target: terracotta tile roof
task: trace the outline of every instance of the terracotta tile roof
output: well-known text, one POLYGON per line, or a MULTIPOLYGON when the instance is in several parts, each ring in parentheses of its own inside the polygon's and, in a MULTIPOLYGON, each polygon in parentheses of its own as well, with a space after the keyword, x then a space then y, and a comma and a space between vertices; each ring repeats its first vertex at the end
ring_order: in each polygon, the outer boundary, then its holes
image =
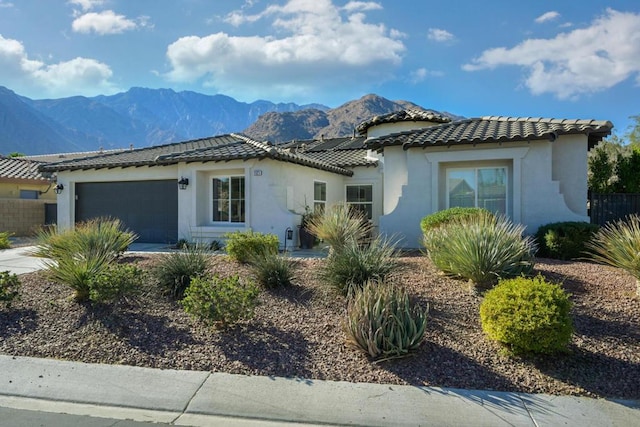
POLYGON ((42 163, 22 158, 9 158, 0 156, 0 179, 23 180, 39 181, 43 183, 48 182, 48 179, 44 174, 39 171, 39 167, 42 163))
POLYGON ((123 167, 154 166, 176 164, 180 162, 215 162, 235 160, 264 159, 268 158, 307 166, 336 173, 351 176, 353 172, 331 163, 309 157, 301 153, 290 152, 279 147, 253 140, 245 136, 237 134, 228 134, 219 136, 157 146, 107 153, 43 165, 40 170, 48 171, 80 170, 123 167))
POLYGON ((403 110, 382 115, 376 116, 363 122, 356 127, 356 131, 361 135, 365 135, 368 129, 373 126, 388 123, 415 121, 428 121, 436 123, 446 123, 451 122, 451 118, 435 111, 429 110, 424 110, 410 109, 408 110, 403 110))
POLYGON ((313 140, 297 140, 278 145, 291 152, 295 152, 302 153, 306 156, 321 161, 345 168, 363 166, 377 166, 377 160, 373 159, 367 157, 367 150, 364 137, 342 137, 338 138, 333 138, 313 140))
POLYGON ((406 149, 412 147, 444 146, 501 142, 537 140, 547 139, 554 141, 559 135, 576 134, 586 134, 589 138, 589 147, 593 146, 605 137, 610 134, 614 124, 608 121, 538 118, 529 118, 494 116, 488 116, 480 118, 467 119, 420 129, 396 133, 368 140, 366 144, 369 148, 379 150, 386 146, 402 145, 406 149))

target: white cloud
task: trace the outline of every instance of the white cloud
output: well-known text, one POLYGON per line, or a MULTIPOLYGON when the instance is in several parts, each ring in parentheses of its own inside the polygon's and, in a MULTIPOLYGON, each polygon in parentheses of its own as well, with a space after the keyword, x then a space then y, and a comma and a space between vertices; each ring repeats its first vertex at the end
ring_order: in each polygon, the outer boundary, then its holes
POLYGON ((261 89, 289 95, 303 93, 313 88, 332 85, 355 84, 390 78, 394 69, 401 63, 405 48, 400 39, 401 33, 388 29, 382 24, 366 23, 364 11, 379 8, 378 3, 366 2, 352 2, 341 8, 333 4, 331 0, 290 0, 283 5, 271 5, 254 15, 245 15, 240 9, 227 16, 227 22, 237 25, 263 20, 275 27, 274 35, 242 37, 234 36, 221 32, 203 37, 195 36, 182 37, 168 46, 166 54, 172 68, 166 77, 177 82, 191 82, 205 78, 205 84, 227 93, 236 93, 243 88, 247 91, 261 89))
POLYGON ((3 0, 0 0, 0 8, 10 8, 14 7, 14 4, 10 2, 7 2, 3 0))
POLYGON ((500 66, 514 65, 522 67, 526 72, 525 84, 533 94, 553 93, 560 99, 574 98, 581 94, 598 92, 610 88, 632 76, 640 83, 640 14, 619 12, 608 8, 605 15, 594 20, 590 26, 560 34, 552 39, 528 39, 510 49, 503 47, 488 49, 470 63, 463 66, 464 70, 471 71, 496 68, 500 66))
POLYGON ((92 9, 103 4, 104 4, 104 0, 69 0, 68 3, 76 6, 80 6, 83 11, 91 10, 92 9))
POLYGON ((560 17, 560 13, 556 11, 550 11, 541 15, 535 19, 536 24, 537 23, 542 23, 554 20, 560 17))
POLYGON ((72 24, 72 28, 75 32, 84 33, 94 32, 101 35, 110 34, 118 34, 126 31, 135 29, 138 25, 135 21, 128 19, 123 15, 118 15, 109 9, 98 13, 92 12, 87 13, 80 16, 75 19, 72 24))
POLYGON ((20 41, 3 38, 0 34, 0 81, 10 82, 13 87, 31 86, 35 85, 41 87, 46 94, 53 96, 67 96, 80 94, 89 95, 96 95, 102 93, 112 93, 118 90, 111 81, 112 72, 109 66, 93 59, 79 58, 48 65, 41 61, 29 59, 24 47, 20 41))
POLYGON ((427 35, 428 39, 440 42, 445 42, 450 41, 454 39, 454 35, 451 33, 445 30, 436 28, 430 28, 428 29, 428 33, 427 35))
POLYGON ((411 72, 409 80, 412 84, 416 84, 421 82, 430 77, 441 77, 445 74, 441 71, 429 70, 425 68, 420 68, 411 72))
POLYGON ((350 1, 342 8, 348 12, 365 11, 374 10, 382 10, 383 8, 379 3, 373 2, 350 1))

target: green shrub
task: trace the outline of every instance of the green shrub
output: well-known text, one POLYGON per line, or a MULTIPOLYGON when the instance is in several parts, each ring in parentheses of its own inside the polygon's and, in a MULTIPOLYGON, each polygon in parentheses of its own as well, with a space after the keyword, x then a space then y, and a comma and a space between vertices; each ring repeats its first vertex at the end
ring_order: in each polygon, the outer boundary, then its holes
POLYGON ((537 231, 535 237, 538 244, 538 256, 564 260, 569 260, 585 256, 586 244, 599 229, 598 225, 585 222, 560 222, 543 225, 537 231))
POLYGON ((8 271, 2 271, 0 274, 0 302, 4 302, 7 307, 10 307, 12 302, 19 297, 20 280, 16 274, 12 274, 8 271))
POLYGON ((137 292, 144 283, 146 276, 145 272, 135 265, 114 263, 110 265, 91 279, 90 283, 89 300, 96 302, 107 302, 114 301, 137 292))
POLYGON ((423 339, 427 321, 427 309, 423 309, 416 304, 412 304, 408 295, 404 290, 385 284, 372 283, 364 286, 361 290, 357 291, 354 296, 349 302, 344 327, 347 337, 348 345, 365 353, 373 359, 401 357, 418 348, 423 339))
POLYGON ((354 241, 348 241, 340 251, 333 252, 326 260, 320 274, 321 279, 329 285, 339 290, 343 295, 350 296, 355 291, 363 287, 367 282, 374 281, 380 282, 385 280, 389 275, 397 269, 398 263, 395 243, 385 238, 378 237, 367 245, 361 245, 354 241))
POLYGON ((353 208, 345 203, 339 203, 325 210, 322 215, 314 216, 307 225, 309 232, 322 240, 331 247, 332 251, 340 251, 346 245, 353 241, 358 242, 362 242, 369 238, 371 231, 371 225, 363 212, 353 208))
POLYGON ((227 240, 225 248, 228 255, 233 259, 242 263, 247 263, 253 255, 267 252, 278 253, 279 241, 277 236, 273 234, 263 234, 259 232, 254 232, 250 230, 243 232, 236 232, 224 234, 227 240))
POLYGON ((609 223, 600 229, 586 245, 590 251, 594 260, 624 270, 636 279, 636 293, 640 297, 640 217, 636 215, 632 215, 625 219, 613 223, 609 223))
POLYGON ((262 286, 269 289, 279 287, 290 286, 294 276, 294 262, 289 258, 268 251, 263 253, 253 255, 249 261, 250 270, 258 283, 262 286))
POLYGON ((11 247, 10 237, 12 234, 8 232, 0 232, 0 249, 7 249, 11 247))
POLYGON ((181 303, 187 313, 209 325, 225 327, 240 320, 250 318, 257 303, 259 289, 252 281, 243 281, 237 276, 222 278, 214 277, 194 277, 189 286, 181 303))
POLYGON ((423 234, 430 230, 441 226, 456 218, 466 217, 476 215, 482 212, 487 213, 490 212, 482 208, 468 207, 455 207, 443 210, 442 210, 426 216, 422 219, 420 224, 423 234))
POLYGON ((207 272, 209 254, 206 250, 199 246, 191 247, 187 246, 182 250, 163 255, 152 270, 152 274, 166 294, 174 298, 181 299, 193 278, 202 276, 207 272))
POLYGON ((104 272, 115 260, 137 237, 132 233, 124 229, 122 224, 119 220, 103 219, 95 219, 83 223, 77 224, 75 228, 58 232, 55 227, 45 229, 38 234, 38 242, 33 254, 49 259, 44 262, 51 280, 70 286, 75 292, 74 298, 79 302, 90 300, 91 282, 100 274, 104 272))
POLYGON ((453 218, 445 225, 428 230, 424 235, 423 242, 429 257, 437 268, 446 274, 468 280, 480 288, 488 288, 494 285, 499 279, 513 277, 531 273, 534 266, 535 241, 531 238, 522 236, 523 226, 515 225, 503 216, 497 217, 490 213, 481 213, 476 215, 453 218))
POLYGON ((503 344, 514 353, 550 353, 565 350, 570 341, 573 330, 572 321, 570 315, 571 303, 568 296, 559 285, 547 283, 541 275, 534 278, 518 278, 500 281, 498 285, 486 293, 480 307, 480 316, 483 329, 490 339, 495 340, 503 344))

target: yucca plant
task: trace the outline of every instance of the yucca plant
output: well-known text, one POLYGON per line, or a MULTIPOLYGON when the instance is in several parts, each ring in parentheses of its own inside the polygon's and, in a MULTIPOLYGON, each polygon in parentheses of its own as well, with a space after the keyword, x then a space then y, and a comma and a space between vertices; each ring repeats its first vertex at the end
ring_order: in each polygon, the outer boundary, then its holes
POLYGON ((45 229, 37 235, 38 242, 34 251, 34 255, 47 258, 44 263, 51 280, 70 286, 75 292, 74 297, 79 302, 90 300, 92 287, 96 277, 106 271, 118 256, 137 238, 135 234, 126 230, 119 220, 107 219, 97 219, 78 224, 75 228, 58 232, 55 227, 45 229))
POLYGON ((262 286, 269 289, 279 287, 283 287, 291 285, 293 279, 295 274, 294 270, 295 262, 291 259, 268 250, 252 255, 249 259, 249 267, 256 281, 262 286))
POLYGON ((529 236, 523 237, 524 226, 512 224, 505 216, 495 216, 489 213, 480 213, 476 215, 457 218, 440 227, 427 231, 422 238, 429 257, 437 268, 448 275, 469 280, 474 285, 479 288, 491 288, 499 279, 514 277, 531 273, 535 264, 534 255, 536 251, 535 241, 529 236))
POLYGON ((335 251, 326 259, 320 274, 321 279, 327 284, 337 289, 344 295, 349 296, 362 287, 369 281, 383 281, 399 267, 395 242, 379 236, 368 244, 362 245, 353 240, 346 241, 339 251, 335 251))
POLYGON ((620 220, 606 225, 596 232, 592 239, 587 242, 586 247, 591 253, 594 260, 626 271, 636 279, 636 294, 640 297, 640 217, 634 214, 628 217, 624 220, 620 220))
POLYGON ((184 246, 182 250, 163 255, 152 270, 152 274, 166 294, 177 299, 181 299, 185 291, 188 287, 192 279, 204 276, 208 268, 209 256, 209 252, 205 246, 201 245, 194 245, 190 246, 184 246))
POLYGON ((351 206, 345 203, 340 203, 327 208, 322 215, 312 217, 307 225, 309 232, 325 242, 330 246, 332 253, 340 251, 346 245, 351 241, 362 242, 371 235, 371 226, 364 213, 351 207, 351 206))
POLYGON ((406 291, 392 285, 380 283, 369 283, 357 292, 348 304, 344 328, 349 346, 363 352, 373 359, 387 359, 405 356, 420 346, 426 329, 428 309, 412 303, 406 291))
POLYGON ((76 224, 74 228, 59 230, 54 225, 43 229, 36 235, 37 244, 33 254, 45 258, 55 259, 68 256, 70 244, 76 245, 78 250, 86 254, 101 254, 114 258, 120 255, 137 239, 137 235, 127 229, 119 219, 105 218, 97 218, 76 224))

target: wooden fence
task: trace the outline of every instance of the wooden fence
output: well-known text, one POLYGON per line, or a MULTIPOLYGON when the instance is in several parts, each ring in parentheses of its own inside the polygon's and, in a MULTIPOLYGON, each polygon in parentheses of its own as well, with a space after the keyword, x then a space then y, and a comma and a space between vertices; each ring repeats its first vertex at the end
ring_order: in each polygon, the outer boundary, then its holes
POLYGON ((622 219, 631 214, 640 214, 640 194, 636 193, 621 193, 601 194, 591 193, 589 199, 589 215, 592 223, 600 225, 604 225, 608 222, 614 221, 622 219))

